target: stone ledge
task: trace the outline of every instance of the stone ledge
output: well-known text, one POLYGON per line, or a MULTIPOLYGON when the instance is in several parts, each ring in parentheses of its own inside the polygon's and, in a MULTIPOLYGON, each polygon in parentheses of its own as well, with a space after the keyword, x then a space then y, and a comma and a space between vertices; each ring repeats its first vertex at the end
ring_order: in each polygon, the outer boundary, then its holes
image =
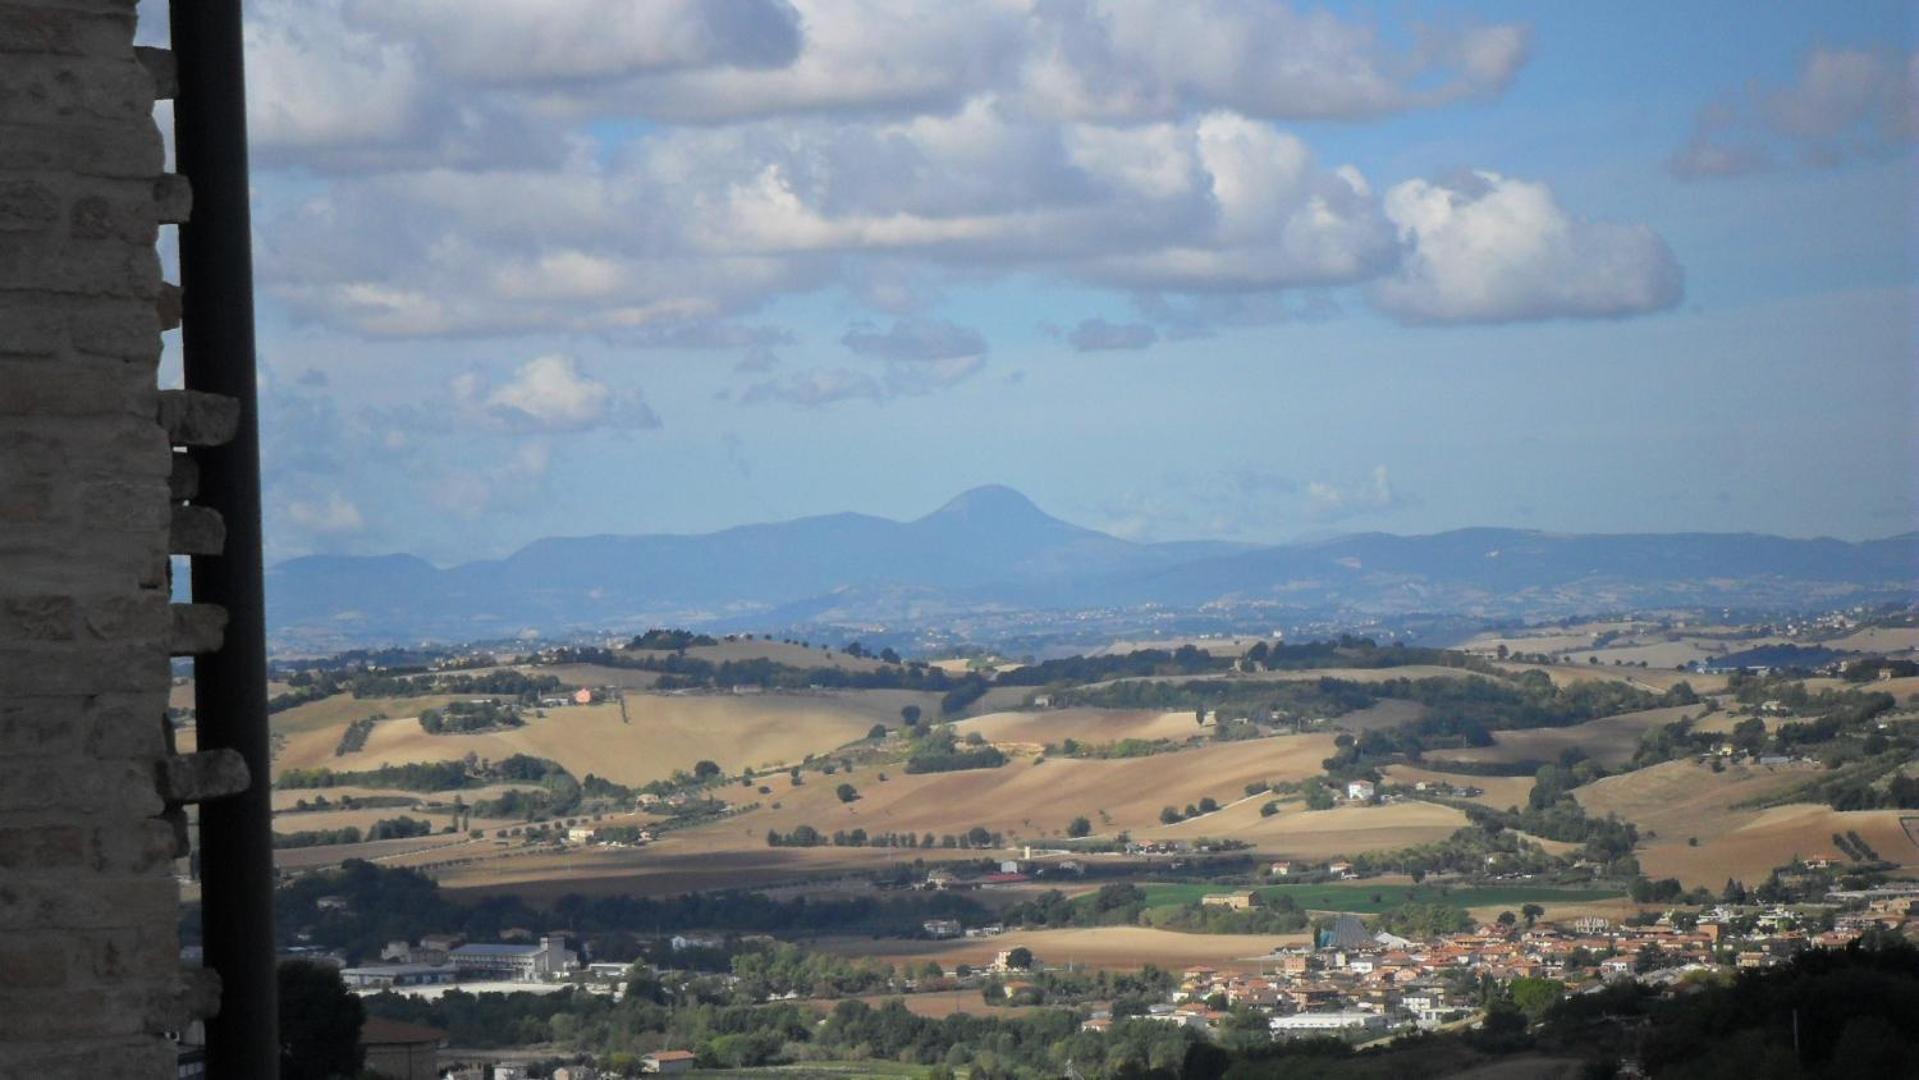
POLYGON ((171 554, 212 556, 222 554, 225 545, 226 529, 221 515, 212 509, 196 506, 177 506, 172 509, 168 549, 171 554))
POLYGON ((215 652, 222 648, 228 616, 223 606, 209 604, 171 604, 170 608, 171 620, 169 636, 169 651, 172 656, 191 656, 215 652))
POLYGON ((158 393, 158 421, 174 445, 194 447, 219 446, 231 441, 237 433, 240 419, 240 402, 233 397, 191 390, 165 390, 158 393))
POLYGON ((237 751, 221 748, 188 754, 170 755, 159 762, 159 787, 161 795, 167 802, 177 804, 199 803, 244 792, 251 786, 251 777, 246 763, 237 751))

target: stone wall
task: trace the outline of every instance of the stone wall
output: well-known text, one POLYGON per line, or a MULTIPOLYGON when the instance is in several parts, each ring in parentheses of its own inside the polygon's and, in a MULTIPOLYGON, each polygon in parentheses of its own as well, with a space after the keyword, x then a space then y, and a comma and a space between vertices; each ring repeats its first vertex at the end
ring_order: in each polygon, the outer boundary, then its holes
MULTIPOLYGON (((169 604, 169 542, 191 466, 178 471, 156 381, 161 332, 175 315, 178 294, 163 282, 155 247, 159 226, 186 213, 185 182, 163 174, 163 150, 152 112, 157 93, 167 93, 167 54, 133 48, 134 0, 0 0, 0 1078, 69 1076, 172 1077, 176 1050, 167 1037, 208 1001, 208 982, 183 974, 178 960, 176 859, 185 821, 161 793, 167 777, 183 772, 165 728, 170 654, 217 644, 217 614, 169 604)), ((191 401, 168 401, 176 426, 191 401)))

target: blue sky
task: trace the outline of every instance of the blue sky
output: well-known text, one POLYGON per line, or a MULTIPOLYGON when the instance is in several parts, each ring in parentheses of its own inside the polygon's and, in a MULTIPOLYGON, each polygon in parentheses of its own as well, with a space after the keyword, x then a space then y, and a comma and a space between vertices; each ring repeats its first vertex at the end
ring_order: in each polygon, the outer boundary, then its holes
POLYGON ((265 0, 248 8, 270 553, 414 551, 443 562, 500 554, 540 535, 700 530, 843 509, 912 518, 976 483, 1010 483, 1064 518, 1146 540, 1214 536, 1267 542, 1369 528, 1410 534, 1483 523, 1581 531, 1744 530, 1862 538, 1915 528, 1914 65, 1907 4, 1366 4, 1304 7, 1249 0, 1045 4, 659 3, 265 0))

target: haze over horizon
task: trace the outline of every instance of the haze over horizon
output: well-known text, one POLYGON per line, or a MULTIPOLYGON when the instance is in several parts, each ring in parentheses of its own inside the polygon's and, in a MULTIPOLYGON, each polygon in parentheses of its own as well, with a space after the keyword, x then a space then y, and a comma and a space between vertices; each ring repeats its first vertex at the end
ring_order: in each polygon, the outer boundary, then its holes
MULTIPOLYGON (((984 483, 945 499, 926 513, 895 518, 851 509, 760 521, 739 521, 709 530, 649 533, 641 532, 558 533, 532 538, 527 544, 503 554, 517 554, 546 541, 652 537, 701 538, 757 527, 776 527, 825 520, 850 518, 902 525, 926 523, 967 513, 967 503, 990 503, 988 528, 1000 531, 1008 519, 1029 517, 1036 522, 1090 532, 1143 544, 1218 544, 1245 549, 1313 545, 1361 535, 1379 535, 1412 539, 1462 532, 1523 532, 1555 537, 1647 535, 1622 532, 1578 533, 1499 523, 1463 526, 1426 533, 1401 532, 1388 529, 1327 529, 1277 541, 1263 543, 1200 535, 1174 536, 1144 540, 1126 538, 1053 514, 1010 484, 984 483)), ((1914 533, 1908 532, 1854 540, 1820 534, 1784 537, 1793 540, 1835 539, 1850 542, 1897 539, 1914 533)), ((1706 529, 1683 531, 1695 535, 1743 535, 1780 536, 1772 533, 1739 533, 1706 529)), ((470 560, 425 560, 442 568, 473 562, 485 562, 486 556, 470 560)), ((398 550, 353 553, 357 556, 418 555, 414 552, 398 550)), ((288 558, 281 563, 342 554, 322 552, 288 558)))
MULTIPOLYGON (((1703 531, 1869 539, 1907 533, 1919 517, 1915 376, 1913 32, 1908 4, 1522 6, 1488 0, 1420 7, 1248 2, 922 5, 824 0, 536 5, 260 0, 248 24, 269 562, 307 553, 415 552, 441 564, 498 556, 545 535, 692 533, 849 510, 908 521, 977 484, 1008 483, 1062 519, 1126 538, 1274 542, 1360 531, 1424 534, 1477 525, 1605 533, 1703 531)), ((144 3, 143 38, 164 30, 144 3)))

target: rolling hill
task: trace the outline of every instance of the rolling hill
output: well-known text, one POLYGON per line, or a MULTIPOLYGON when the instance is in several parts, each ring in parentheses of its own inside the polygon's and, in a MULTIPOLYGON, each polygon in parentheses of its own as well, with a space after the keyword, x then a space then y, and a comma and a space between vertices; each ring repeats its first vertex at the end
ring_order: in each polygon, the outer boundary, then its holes
POLYGON ((278 564, 268 574, 269 619, 276 641, 335 646, 426 638, 463 639, 592 628, 636 628, 663 623, 749 630, 819 623, 930 622, 982 611, 1067 610, 1154 605, 1185 609, 1220 603, 1265 604, 1305 613, 1443 611, 1492 616, 1629 606, 1799 604, 1908 594, 1919 579, 1919 533, 1860 543, 1741 534, 1565 535, 1479 527, 1420 537, 1364 534, 1306 544, 1266 547, 1220 542, 1137 543, 1061 521, 1007 487, 969 490, 925 517, 903 523, 849 512, 694 535, 597 536, 538 540, 507 557, 440 568, 411 555, 306 557, 278 564))

